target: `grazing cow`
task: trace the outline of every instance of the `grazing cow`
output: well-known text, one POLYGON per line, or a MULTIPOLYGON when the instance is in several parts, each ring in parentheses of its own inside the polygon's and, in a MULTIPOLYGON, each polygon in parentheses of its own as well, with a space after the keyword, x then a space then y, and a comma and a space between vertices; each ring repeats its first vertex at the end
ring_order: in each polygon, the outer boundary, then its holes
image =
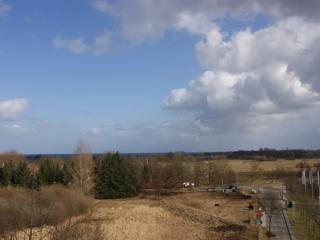
POLYGON ((191 185, 190 184, 189 182, 183 182, 182 186, 183 184, 183 188, 187 188, 191 185))
POLYGON ((195 184, 191 182, 183 182, 182 184, 183 188, 186 188, 190 190, 194 188, 195 186, 195 184))

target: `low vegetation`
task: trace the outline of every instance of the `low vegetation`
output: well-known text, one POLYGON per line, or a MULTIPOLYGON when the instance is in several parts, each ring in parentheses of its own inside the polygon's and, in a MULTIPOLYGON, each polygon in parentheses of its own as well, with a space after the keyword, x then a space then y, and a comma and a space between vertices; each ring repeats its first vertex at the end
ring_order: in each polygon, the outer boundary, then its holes
POLYGON ((301 184, 301 180, 298 178, 289 178, 286 184, 288 186, 289 190, 288 196, 289 200, 295 202, 294 208, 289 210, 289 217, 293 226, 295 232, 299 240, 300 239, 307 239, 305 240, 313 239, 317 239, 320 235, 320 218, 319 220, 320 212, 320 207, 318 203, 319 190, 318 186, 314 183, 313 196, 314 196, 312 200, 312 190, 310 185, 308 182, 306 187, 301 184))
MULTIPOLYGON (((15 152, 10 152, 0 155, 0 239, 43 239, 54 240, 91 239, 95 240, 128 238, 135 239, 204 239, 214 237, 221 237, 221 239, 231 239, 241 234, 246 239, 262 239, 263 231, 254 224, 254 213, 246 208, 255 204, 253 200, 236 195, 232 196, 206 193, 195 193, 181 188, 183 182, 193 183, 196 188, 203 189, 229 186, 240 181, 252 184, 257 180, 296 179, 301 168, 310 168, 318 166, 319 161, 311 159, 307 160, 276 160, 270 158, 257 161, 251 160, 231 160, 224 155, 204 159, 182 153, 169 154, 165 156, 135 157, 124 157, 117 153, 109 153, 94 157, 83 142, 79 142, 73 155, 69 160, 51 157, 43 157, 33 161, 28 161, 21 155, 15 152), (104 199, 128 198, 121 201, 104 199), (166 219, 169 224, 163 224, 162 219, 166 219), (184 194, 173 195, 184 191, 184 194)), ((305 219, 314 210, 304 207, 302 215, 305 219)))
POLYGON ((79 191, 74 189, 70 189, 60 186, 53 185, 48 187, 43 187, 37 190, 15 187, 7 187, 0 189, 0 239, 17 239, 22 236, 28 237, 30 240, 35 234, 37 237, 46 225, 56 226, 60 224, 74 216, 81 215, 88 213, 92 206, 92 200, 84 195, 79 191))
POLYGON ((145 194, 140 198, 109 200, 99 201, 93 211, 93 215, 103 223, 106 239, 156 240, 164 239, 168 240, 185 239, 183 240, 210 239, 259 239, 260 228, 255 225, 254 211, 248 209, 248 205, 253 204, 256 209, 255 199, 244 199, 242 195, 238 193, 232 193, 228 195, 223 195, 218 193, 202 192, 189 192, 182 194, 175 194, 168 196, 160 196, 156 201, 152 194, 145 194))

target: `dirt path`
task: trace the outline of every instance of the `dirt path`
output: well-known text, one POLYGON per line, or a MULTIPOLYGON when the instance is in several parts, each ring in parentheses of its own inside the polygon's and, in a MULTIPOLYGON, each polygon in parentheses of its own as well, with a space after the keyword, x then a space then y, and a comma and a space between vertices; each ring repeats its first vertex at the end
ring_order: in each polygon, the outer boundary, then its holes
MULTIPOLYGON (((276 235, 273 239, 290 240, 296 240, 296 238, 293 231, 289 221, 288 219, 286 207, 284 202, 281 197, 281 193, 277 190, 265 188, 261 188, 260 190, 262 194, 262 198, 265 205, 267 216, 268 216, 271 215, 271 223, 270 228, 272 233, 276 235)), ((268 217, 267 218, 267 222, 268 224, 267 228, 269 228, 269 224, 268 217)))

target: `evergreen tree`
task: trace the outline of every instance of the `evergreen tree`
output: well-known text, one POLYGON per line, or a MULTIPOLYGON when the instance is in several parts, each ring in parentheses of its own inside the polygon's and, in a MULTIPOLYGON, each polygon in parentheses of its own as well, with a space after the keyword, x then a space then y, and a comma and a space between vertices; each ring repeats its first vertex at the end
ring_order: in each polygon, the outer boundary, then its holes
POLYGON ((10 163, 5 163, 2 168, 2 178, 1 185, 5 186, 9 186, 7 185, 11 184, 11 182, 12 174, 14 169, 12 164, 10 163))
POLYGON ((104 156, 99 159, 95 160, 94 172, 95 178, 95 190, 97 198, 118 198, 132 196, 138 193, 139 185, 137 167, 126 159, 120 157, 119 153, 114 153, 112 154, 108 154, 104 156))
POLYGON ((0 186, 4 186, 8 185, 8 181, 6 175, 6 171, 5 173, 6 169, 3 167, 1 167, 0 170, 0 186))
POLYGON ((16 186, 18 183, 17 174, 17 170, 15 169, 11 169, 10 176, 10 184, 13 184, 11 185, 16 186))
POLYGON ((16 181, 12 184, 16 185, 23 186, 28 186, 29 184, 31 174, 27 164, 24 160, 22 163, 21 161, 17 167, 17 168, 14 172, 14 181, 16 181))
POLYGON ((40 162, 40 164, 38 174, 38 178, 41 185, 48 185, 52 184, 56 182, 56 173, 57 169, 53 161, 48 159, 46 159, 40 162))
POLYGON ((65 162, 62 169, 63 178, 62 183, 67 186, 68 185, 71 183, 72 183, 73 179, 72 180, 72 175, 71 171, 69 167, 65 162))
POLYGON ((59 183, 63 184, 64 180, 64 174, 62 168, 57 164, 55 164, 55 183, 59 183))
POLYGON ((148 184, 148 183, 152 182, 152 174, 150 166, 148 164, 144 164, 142 171, 142 175, 143 181, 144 184, 148 184))

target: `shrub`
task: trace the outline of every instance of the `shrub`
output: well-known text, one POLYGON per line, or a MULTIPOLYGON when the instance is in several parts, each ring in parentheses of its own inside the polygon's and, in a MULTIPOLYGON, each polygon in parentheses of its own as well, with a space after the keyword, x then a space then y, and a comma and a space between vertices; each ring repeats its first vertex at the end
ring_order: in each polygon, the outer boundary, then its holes
POLYGON ((24 188, 18 188, 8 187, 0 189, 0 239, 5 238, 9 235, 15 236, 19 230, 28 229, 28 234, 32 233, 32 229, 36 227, 40 227, 44 225, 55 225, 73 216, 86 213, 92 205, 91 200, 86 197, 79 191, 72 189, 53 185, 53 186, 41 188, 40 190, 32 190, 24 188))
POLYGON ((74 221, 67 221, 66 223, 58 225, 50 230, 49 235, 50 240, 89 240, 87 239, 94 240, 100 240, 104 239, 102 227, 100 222, 94 221, 96 220, 89 217, 91 216, 87 216, 82 219, 81 219, 74 221))
POLYGON ((299 162, 296 166, 298 168, 302 168, 300 169, 305 168, 309 169, 310 167, 310 165, 305 161, 303 160, 299 162))

